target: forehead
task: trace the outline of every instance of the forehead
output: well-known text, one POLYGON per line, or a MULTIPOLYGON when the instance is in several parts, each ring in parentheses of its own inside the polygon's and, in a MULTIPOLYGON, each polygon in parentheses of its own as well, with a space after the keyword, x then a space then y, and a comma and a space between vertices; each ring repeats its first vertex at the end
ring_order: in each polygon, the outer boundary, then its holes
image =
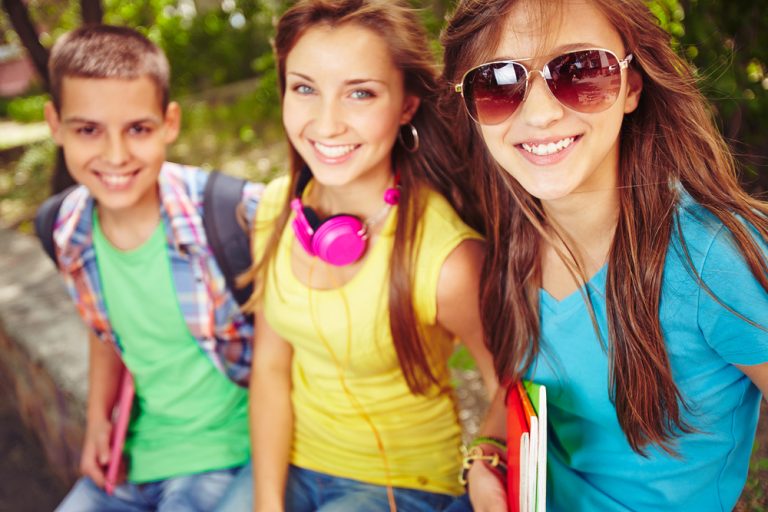
POLYGON ((494 58, 524 58, 553 55, 564 49, 587 48, 587 47, 608 49, 622 57, 624 52, 623 42, 615 28, 598 8, 588 0, 564 0, 560 2, 539 2, 529 0, 516 3, 505 20, 499 44, 496 49, 494 58))
POLYGON ((97 120, 108 116, 123 115, 134 118, 138 116, 158 115, 162 116, 162 100, 159 88, 149 77, 144 76, 134 79, 98 78, 90 78, 66 76, 62 79, 61 92, 61 110, 64 116, 68 113, 97 120))
POLYGON ((307 74, 314 78, 318 76, 335 77, 340 79, 359 78, 369 78, 389 80, 394 76, 401 76, 401 72, 395 65, 392 55, 384 38, 369 29, 353 23, 337 26, 320 25, 309 29, 301 36, 286 58, 286 71, 307 74))

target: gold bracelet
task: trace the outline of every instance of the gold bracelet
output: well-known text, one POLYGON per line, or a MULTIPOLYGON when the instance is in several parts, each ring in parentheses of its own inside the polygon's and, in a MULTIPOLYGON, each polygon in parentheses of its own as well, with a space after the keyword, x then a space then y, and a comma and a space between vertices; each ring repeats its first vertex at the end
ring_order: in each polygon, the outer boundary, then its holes
POLYGON ((459 483, 464 486, 468 484, 467 478, 468 472, 472 465, 476 461, 483 461, 493 468, 498 468, 502 471, 506 471, 506 465, 501 459, 498 453, 494 453, 490 455, 486 455, 480 446, 472 446, 468 451, 466 447, 462 447, 462 451, 464 455, 462 462, 462 469, 459 475, 459 483))

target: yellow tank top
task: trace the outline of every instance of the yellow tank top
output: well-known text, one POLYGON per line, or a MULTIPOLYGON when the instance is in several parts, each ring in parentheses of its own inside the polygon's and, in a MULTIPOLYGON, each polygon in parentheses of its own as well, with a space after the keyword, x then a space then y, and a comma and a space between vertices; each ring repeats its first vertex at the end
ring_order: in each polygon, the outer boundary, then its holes
MULTIPOLYGON (((294 413, 294 435, 291 458, 294 465, 324 473, 380 485, 388 485, 456 495, 463 491, 457 480, 460 464, 461 433, 454 398, 450 392, 435 392, 426 397, 411 394, 400 368, 389 327, 388 306, 388 261, 393 245, 396 216, 393 209, 356 275, 341 287, 329 290, 310 289, 295 277, 291 268, 291 249, 296 240, 289 222, 282 234, 275 260, 268 270, 263 304, 265 315, 273 329, 293 346, 292 381, 292 401, 294 413), (379 432, 389 467, 388 473, 375 436, 366 415, 379 432)), ((419 228, 421 237, 416 264, 414 306, 436 360, 435 373, 443 376, 442 389, 450 389, 446 360, 454 348, 454 340, 436 324, 436 297, 439 274, 445 259, 461 241, 479 236, 463 223, 445 199, 437 193, 425 190, 426 206, 419 228)), ((257 250, 264 245, 288 193, 288 178, 284 177, 271 182, 259 207, 254 240, 257 250)))

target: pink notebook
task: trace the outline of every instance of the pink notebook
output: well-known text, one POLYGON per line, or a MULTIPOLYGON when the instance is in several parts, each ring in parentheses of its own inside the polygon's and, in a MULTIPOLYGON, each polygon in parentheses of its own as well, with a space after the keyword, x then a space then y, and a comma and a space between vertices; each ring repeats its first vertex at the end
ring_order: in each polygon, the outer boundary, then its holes
POLYGON ((135 392, 133 380, 131 375, 126 368, 123 372, 116 409, 117 409, 112 432, 112 440, 110 450, 110 458, 106 475, 105 491, 110 495, 113 493, 117 483, 118 474, 123 457, 123 450, 131 413, 132 406, 135 392))

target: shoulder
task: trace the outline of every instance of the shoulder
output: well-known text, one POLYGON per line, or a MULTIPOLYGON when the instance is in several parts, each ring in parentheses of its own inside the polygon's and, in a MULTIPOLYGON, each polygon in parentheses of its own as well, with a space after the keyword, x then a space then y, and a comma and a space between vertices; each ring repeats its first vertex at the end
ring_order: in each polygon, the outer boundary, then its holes
POLYGON ((439 193, 429 188, 425 187, 420 192, 422 200, 424 201, 424 210, 422 215, 421 224, 424 230, 430 234, 427 236, 453 237, 458 235, 461 239, 468 238, 480 238, 480 235, 468 226, 464 222, 450 204, 446 198, 439 193))
POLYGON ((170 198, 179 198, 180 194, 191 200, 194 204, 198 205, 202 204, 205 186, 209 177, 209 172, 199 167, 184 165, 171 162, 165 162, 162 167, 158 179, 159 188, 163 199, 170 198))
MULTIPOLYGON (((684 258, 687 251, 696 272, 701 273, 707 269, 718 268, 730 268, 735 271, 734 261, 744 261, 744 257, 739 249, 733 234, 717 216, 705 207, 694 200, 687 192, 682 191, 677 210, 677 222, 673 229, 671 240, 672 248, 678 258, 684 258)), ((768 255, 768 245, 758 234, 754 227, 737 217, 747 229, 752 238, 764 255, 768 255)))
POLYGON ((258 212, 258 219, 261 221, 268 221, 277 217, 280 213, 288 197, 290 180, 289 176, 285 175, 277 178, 268 183, 262 194, 261 201, 258 212))

